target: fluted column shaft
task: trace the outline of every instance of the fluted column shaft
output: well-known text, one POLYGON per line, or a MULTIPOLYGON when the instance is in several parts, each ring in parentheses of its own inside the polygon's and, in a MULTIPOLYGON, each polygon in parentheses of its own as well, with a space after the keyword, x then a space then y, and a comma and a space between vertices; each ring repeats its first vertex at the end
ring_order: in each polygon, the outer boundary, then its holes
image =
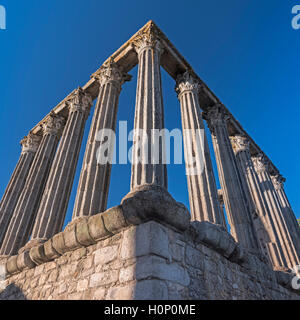
POLYGON ((257 216, 254 219, 254 226, 260 242, 263 253, 268 257, 269 263, 275 267, 287 267, 287 265, 280 241, 280 234, 278 234, 278 229, 273 218, 264 195, 261 189, 260 182, 251 157, 249 141, 245 136, 234 136, 231 140, 236 157, 238 165, 241 171, 242 176, 244 177, 249 191, 249 195, 255 207, 257 216))
POLYGON ((280 205, 280 201, 277 194, 273 184, 270 174, 268 170, 268 162, 263 155, 256 155, 258 156, 252 157, 259 180, 261 189, 263 193, 267 203, 269 210, 272 215, 272 219, 277 230, 277 233, 284 256, 288 267, 293 268, 294 266, 299 264, 299 257, 296 246, 290 233, 286 222, 284 217, 284 213, 280 205))
POLYGON ((1 253, 7 255, 12 255, 17 253, 19 249, 25 245, 29 238, 35 217, 43 192, 55 153, 60 135, 64 122, 64 118, 51 114, 42 125, 43 133, 43 137, 35 157, 29 173, 23 190, 14 211, 12 219, 9 225, 7 233, 1 249, 1 253))
POLYGON ((164 156, 163 143, 164 136, 162 136, 158 143, 158 160, 156 164, 153 160, 156 156, 151 147, 155 146, 154 131, 151 129, 156 129, 160 130, 164 128, 164 115, 162 95, 160 65, 160 57, 162 50, 160 43, 154 35, 150 34, 145 34, 137 38, 134 43, 138 56, 139 62, 137 86, 134 127, 135 130, 133 139, 134 141, 133 149, 131 185, 131 190, 141 185, 148 184, 152 184, 161 186, 167 189, 167 175, 166 164, 163 163, 164 156), (138 139, 142 140, 141 147, 138 147, 138 139), (141 137, 141 129, 144 133, 141 137))
MULTIPOLYGON (((85 153, 79 181, 73 214, 73 219, 82 216, 90 216, 102 212, 106 210, 110 181, 111 163, 109 162, 102 164, 98 162, 97 155, 105 138, 104 128, 115 131, 119 96, 121 90, 121 86, 124 82, 130 80, 130 76, 120 71, 116 64, 111 60, 109 64, 101 69, 99 74, 95 75, 98 79, 100 87, 98 98, 95 108, 85 153)), ((108 147, 113 149, 113 144, 108 147)))
POLYGON ((238 242, 248 249, 255 252, 259 252, 258 240, 254 228, 250 210, 247 204, 236 161, 229 137, 227 126, 227 121, 229 118, 225 113, 222 107, 223 106, 215 105, 205 112, 205 118, 211 131, 219 175, 220 182, 222 189, 223 197, 227 215, 231 228, 231 233, 238 242))
POLYGON ((292 209, 289 201, 285 192, 284 187, 285 178, 284 178, 279 174, 275 175, 271 176, 272 181, 280 202, 281 207, 285 215, 284 215, 290 230, 293 234, 294 237, 297 244, 297 249, 300 250, 300 228, 298 222, 294 213, 292 209))
POLYGON ((209 148, 199 102, 199 96, 200 84, 187 72, 177 78, 176 90, 180 101, 183 132, 186 137, 184 140, 184 146, 186 167, 191 215, 193 221, 207 221, 225 226, 223 214, 220 209, 216 184, 213 171, 209 148), (194 155, 194 159, 190 158, 194 155))
POLYGON ((18 200, 21 194, 27 177, 39 144, 41 138, 33 134, 29 133, 29 135, 23 139, 20 143, 22 146, 22 151, 20 157, 16 166, 0 203, 0 246, 1 246, 7 230, 9 224, 13 215, 14 210, 18 200))
POLYGON ((92 101, 89 95, 85 93, 79 88, 73 95, 68 102, 69 114, 62 136, 61 141, 58 147, 49 175, 43 196, 38 211, 32 234, 31 241, 43 241, 49 238, 55 234, 61 231, 64 221, 73 181, 81 144, 85 126, 86 120, 88 116, 92 101))

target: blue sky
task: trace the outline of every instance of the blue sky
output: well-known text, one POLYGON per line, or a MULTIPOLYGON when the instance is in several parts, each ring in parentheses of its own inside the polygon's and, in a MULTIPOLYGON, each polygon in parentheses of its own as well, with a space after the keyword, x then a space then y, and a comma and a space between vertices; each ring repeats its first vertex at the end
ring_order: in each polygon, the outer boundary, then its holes
MULTIPOLYGON (((270 158, 286 178, 286 191, 297 217, 300 217, 299 179, 300 175, 298 164, 299 148, 299 70, 300 30, 293 30, 291 26, 292 15, 291 10, 297 1, 252 1, 248 0, 208 1, 161 1, 135 1, 69 0, 33 1, 0 0, 0 5, 5 6, 7 13, 7 30, 0 30, 0 105, 0 142, 1 146, 0 167, 0 194, 2 195, 17 162, 20 152, 19 140, 73 89, 86 83, 93 72, 119 47, 150 19, 154 20, 171 41, 189 62, 198 74, 216 94, 270 158)), ((162 70, 166 126, 168 129, 181 128, 179 104, 174 89, 174 81, 162 70)), ((130 190, 130 165, 115 165, 112 170, 108 207, 119 204, 123 196, 130 190)), ((136 77, 137 68, 131 71, 133 80, 124 86, 120 97, 118 120, 127 120, 129 129, 133 127, 136 77)), ((184 166, 169 165, 168 169, 169 181, 169 190, 175 199, 188 205, 187 187, 184 166)), ((78 179, 91 118, 87 124, 66 221, 71 217, 78 179)))

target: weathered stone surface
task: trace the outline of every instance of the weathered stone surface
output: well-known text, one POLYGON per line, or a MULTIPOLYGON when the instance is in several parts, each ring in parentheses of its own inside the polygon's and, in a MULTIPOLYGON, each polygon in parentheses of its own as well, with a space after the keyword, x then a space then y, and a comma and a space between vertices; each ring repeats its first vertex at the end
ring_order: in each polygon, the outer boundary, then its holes
POLYGON ((17 267, 20 271, 25 269, 29 269, 35 267, 36 264, 31 260, 29 253, 29 251, 25 251, 17 256, 17 267))
POLYGON ((237 248, 237 244, 232 237, 223 226, 217 225, 206 221, 202 222, 195 221, 191 223, 192 230, 193 228, 192 233, 194 233, 195 240, 204 243, 213 248, 217 251, 221 253, 228 258, 234 255, 234 259, 242 259, 242 252, 240 248, 237 248))
POLYGON ((135 291, 134 296, 133 298, 137 300, 167 300, 168 298, 168 290, 166 285, 163 281, 157 280, 145 280, 137 283, 135 291))
POLYGON ((44 243, 44 251, 46 258, 50 261, 54 259, 59 257, 61 255, 54 249, 53 244, 53 239, 50 239, 44 243))
POLYGON ((133 224, 138 224, 144 221, 153 220, 166 223, 177 228, 182 231, 186 230, 188 228, 190 219, 189 213, 184 205, 175 201, 165 189, 159 186, 153 185, 144 185, 138 187, 133 190, 122 199, 122 207, 126 221, 133 224))
POLYGON ((63 232, 61 232, 53 236, 52 241, 52 245, 55 251, 62 255, 69 250, 65 244, 65 240, 63 234, 63 232))
POLYGON ((95 243, 94 239, 91 236, 89 230, 88 223, 88 219, 85 217, 81 217, 76 219, 76 237, 79 243, 84 246, 88 246, 95 243))
POLYGON ((64 232, 62 232, 64 240, 64 243, 66 247, 67 251, 76 250, 76 249, 81 247, 81 245, 78 241, 76 235, 75 228, 76 230, 76 223, 71 223, 65 228, 64 232))
POLYGON ((188 286, 190 282, 190 279, 186 269, 185 269, 176 263, 169 263, 164 259, 154 256, 149 256, 147 257, 142 257, 138 260, 136 268, 136 276, 137 280, 141 280, 146 279, 150 277, 155 279, 168 280, 173 282, 178 283, 184 286, 188 286))
POLYGON ((116 245, 114 246, 112 246, 101 248, 94 252, 94 262, 96 266, 99 264, 103 265, 108 263, 116 259, 118 255, 118 246, 116 245))
POLYGON ((103 221, 102 215, 100 214, 99 214, 89 217, 88 221, 88 225, 89 233, 94 241, 101 240, 99 239, 103 239, 111 235, 112 234, 108 232, 104 226, 103 221))
POLYGON ((139 225, 135 228, 130 228, 125 231, 121 249, 121 259, 128 259, 136 256, 137 257, 150 254, 154 254, 170 259, 169 244, 168 238, 167 231, 163 226, 156 223, 150 221, 146 223, 139 225))
POLYGON ((225 220, 218 201, 218 194, 212 166, 209 147, 207 139, 199 101, 199 96, 201 88, 201 84, 189 71, 183 72, 185 73, 177 75, 175 92, 176 90, 180 103, 183 132, 184 152, 185 152, 186 172, 188 183, 191 217, 192 221, 209 221, 213 223, 225 225, 225 220))
MULTIPOLYGON (((38 247, 9 258, 6 265, 8 271, 4 289, 0 293, 0 300, 23 299, 61 300, 84 299, 90 300, 105 299, 109 300, 116 299, 266 299, 300 299, 300 294, 295 290, 291 290, 291 274, 282 270, 274 272, 261 260, 238 245, 235 246, 235 250, 228 258, 225 250, 221 250, 218 243, 218 252, 214 247, 196 239, 198 234, 194 228, 182 233, 153 221, 150 221, 141 225, 128 227, 117 235, 101 240, 96 244, 66 252, 50 261, 34 266, 30 255, 40 261, 42 249, 38 247), (133 250, 125 250, 126 247, 137 248, 133 250)), ((47 246, 54 250, 50 242, 44 245, 44 252, 47 246)), ((59 240, 64 239, 60 236, 59 240)))
POLYGON ((116 233, 128 225, 124 218, 124 216, 123 211, 121 206, 116 206, 104 212, 102 215, 104 225, 107 230, 112 233, 116 233))
POLYGON ((30 249, 29 254, 32 261, 37 265, 44 263, 49 261, 50 260, 46 257, 44 248, 44 244, 43 244, 36 246, 30 249))
POLYGON ((90 283, 90 287, 93 287, 104 286, 113 282, 116 282, 118 279, 118 272, 117 270, 113 270, 113 271, 98 273, 93 274, 91 277, 90 283))
POLYGON ((6 269, 9 274, 14 274, 18 272, 19 271, 17 265, 17 256, 11 256, 7 261, 6 265, 6 269))

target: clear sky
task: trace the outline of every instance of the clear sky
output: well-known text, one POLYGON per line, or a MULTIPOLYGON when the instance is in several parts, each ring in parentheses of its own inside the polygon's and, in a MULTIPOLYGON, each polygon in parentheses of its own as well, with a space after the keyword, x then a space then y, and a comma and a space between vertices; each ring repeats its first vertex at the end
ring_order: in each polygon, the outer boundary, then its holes
MULTIPOLYGON (((298 165, 300 100, 299 91, 300 31, 291 28, 292 7, 300 2, 283 0, 242 0, 211 0, 159 1, 129 0, 125 1, 79 0, 48 1, 32 0, 0 0, 0 5, 5 6, 7 14, 7 30, 0 30, 0 143, 1 147, 0 166, 0 194, 2 195, 20 155, 20 139, 69 93, 75 88, 86 83, 93 72, 117 49, 151 18, 157 24, 205 82, 228 108, 257 143, 273 161, 287 180, 285 188, 296 215, 300 217, 299 179, 300 173, 298 165)), ((174 81, 162 70, 166 126, 168 129, 181 128, 179 105, 174 89, 174 81)), ((112 171, 108 208, 118 204, 129 190, 130 178, 130 165, 114 165, 112 171)), ((124 86, 120 98, 118 120, 127 120, 129 129, 133 126, 137 67, 131 72, 133 80, 124 86)), ((175 199, 188 205, 187 184, 183 166, 169 165, 168 170, 169 190, 175 199)), ((70 220, 91 117, 88 120, 67 215, 66 222, 70 220)))

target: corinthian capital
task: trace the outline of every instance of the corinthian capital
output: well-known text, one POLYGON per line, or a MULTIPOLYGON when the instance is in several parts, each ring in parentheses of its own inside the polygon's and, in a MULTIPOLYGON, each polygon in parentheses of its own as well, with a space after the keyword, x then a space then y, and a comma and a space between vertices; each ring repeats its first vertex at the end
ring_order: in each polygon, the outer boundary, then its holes
POLYGON ((230 138, 234 152, 237 153, 243 151, 249 151, 250 143, 247 137, 242 135, 231 136, 230 138))
POLYGON ((96 73, 91 76, 99 80, 100 86, 103 86, 106 82, 111 82, 117 85, 120 90, 122 85, 122 84, 127 81, 131 80, 132 76, 122 71, 114 61, 111 57, 96 73))
POLYGON ((47 118, 42 124, 42 127, 44 135, 47 134, 59 136, 61 133, 65 124, 65 118, 62 117, 57 115, 52 111, 47 118))
POLYGON ((256 156, 252 157, 252 162, 253 160, 254 167, 257 173, 260 173, 268 171, 269 163, 269 162, 265 156, 265 155, 261 153, 257 155, 256 156))
POLYGON ((161 54, 163 50, 163 48, 159 40, 159 32, 157 28, 153 22, 151 21, 147 26, 147 27, 139 32, 135 38, 131 41, 137 53, 140 54, 145 48, 149 47, 154 49, 154 48, 161 54))
POLYGON ((214 133, 216 125, 217 126, 226 126, 227 121, 231 118, 230 117, 226 112, 225 108, 220 104, 215 104, 215 105, 207 110, 208 111, 203 112, 203 117, 207 122, 207 124, 211 132, 214 133))
POLYGON ((20 143, 22 147, 22 153, 29 152, 35 153, 37 150, 39 146, 41 139, 41 137, 37 135, 30 132, 29 133, 29 134, 20 141, 20 143))
POLYGON ((89 113, 90 108, 92 105, 93 101, 90 95, 86 93, 85 93, 83 89, 79 87, 80 88, 76 89, 74 93, 71 97, 66 103, 68 105, 69 111, 70 112, 76 112, 76 111, 85 113, 89 113))
POLYGON ((187 71, 186 72, 182 74, 177 76, 175 90, 176 91, 178 96, 184 92, 187 91, 193 91, 198 93, 201 88, 201 86, 200 82, 196 79, 187 71))
POLYGON ((279 174, 275 174, 277 175, 272 175, 271 178, 273 183, 276 190, 278 190, 282 188, 283 188, 283 183, 285 182, 285 178, 281 175, 279 174))

